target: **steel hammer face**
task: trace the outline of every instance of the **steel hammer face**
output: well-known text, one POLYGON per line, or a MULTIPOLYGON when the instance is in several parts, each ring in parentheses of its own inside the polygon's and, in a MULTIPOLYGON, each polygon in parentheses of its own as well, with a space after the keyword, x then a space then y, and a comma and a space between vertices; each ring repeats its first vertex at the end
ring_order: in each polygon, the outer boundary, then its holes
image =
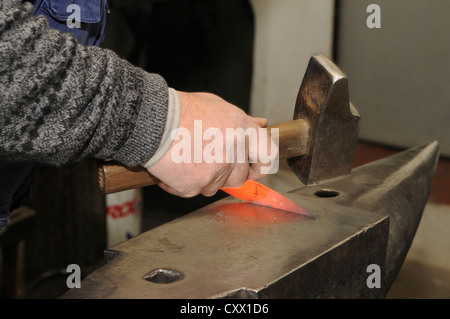
POLYGON ((304 155, 286 159, 289 165, 299 179, 306 185, 319 183, 321 181, 348 174, 351 170, 353 164, 360 123, 360 116, 357 110, 349 101, 348 81, 344 73, 331 61, 323 55, 315 55, 310 60, 297 97, 293 120, 302 119, 308 123, 308 145, 304 155))

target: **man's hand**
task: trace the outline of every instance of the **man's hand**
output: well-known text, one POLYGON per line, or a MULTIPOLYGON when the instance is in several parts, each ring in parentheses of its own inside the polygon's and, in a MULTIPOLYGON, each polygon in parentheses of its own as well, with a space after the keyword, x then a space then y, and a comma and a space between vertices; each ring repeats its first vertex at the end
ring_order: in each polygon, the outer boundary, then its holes
POLYGON ((201 194, 205 196, 213 196, 221 187, 239 187, 248 179, 259 179, 265 176, 260 170, 273 164, 272 160, 267 163, 267 157, 262 163, 260 154, 267 154, 273 161, 278 156, 278 148, 266 130, 260 129, 267 126, 267 120, 262 118, 255 118, 247 115, 242 110, 213 94, 205 93, 188 93, 178 91, 181 102, 181 119, 179 133, 184 132, 189 134, 184 134, 182 139, 175 140, 164 156, 155 164, 148 168, 149 172, 160 180, 159 186, 169 193, 182 197, 191 197, 201 194), (211 162, 211 157, 199 159, 198 155, 204 155, 211 154, 215 160, 211 162), (251 137, 241 134, 246 130, 254 133, 251 137), (184 159, 189 159, 182 162, 179 161, 180 152, 183 152, 184 159), (212 152, 212 146, 224 146, 220 149, 216 148, 212 152), (231 131, 240 133, 230 136, 231 131), (210 134, 204 134, 207 129, 210 134), (215 139, 222 138, 222 142, 215 139), (186 140, 189 136, 191 141, 186 140), (230 141, 233 142, 230 148, 230 141))

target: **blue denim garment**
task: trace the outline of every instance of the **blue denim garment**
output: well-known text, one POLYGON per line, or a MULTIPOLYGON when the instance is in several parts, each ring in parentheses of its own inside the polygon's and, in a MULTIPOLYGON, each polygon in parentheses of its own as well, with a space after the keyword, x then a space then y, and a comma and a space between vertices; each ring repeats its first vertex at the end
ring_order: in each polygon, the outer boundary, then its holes
MULTIPOLYGON (((107 0, 37 0, 34 2, 35 10, 35 15, 45 15, 49 21, 50 26, 61 31, 74 34, 77 39, 78 43, 86 45, 99 46, 104 38, 108 20, 108 14, 109 10, 107 0), (70 4, 77 4, 80 8, 80 28, 69 28, 67 25, 67 20, 73 11, 67 12, 67 9, 70 4)), ((0 159, 0 232, 9 222, 10 212, 17 208, 20 204, 22 197, 28 193, 29 188, 41 166, 39 163, 6 161, 0 159)))
POLYGON ((103 41, 108 21, 108 15, 109 9, 107 0, 36 0, 34 4, 35 10, 35 15, 42 15, 46 16, 51 27, 59 30, 63 32, 74 34, 80 44, 91 46, 99 46, 103 41), (67 21, 72 21, 71 16, 75 11, 68 7, 73 4, 78 5, 80 9, 79 15, 80 21, 80 28, 69 28, 67 21))

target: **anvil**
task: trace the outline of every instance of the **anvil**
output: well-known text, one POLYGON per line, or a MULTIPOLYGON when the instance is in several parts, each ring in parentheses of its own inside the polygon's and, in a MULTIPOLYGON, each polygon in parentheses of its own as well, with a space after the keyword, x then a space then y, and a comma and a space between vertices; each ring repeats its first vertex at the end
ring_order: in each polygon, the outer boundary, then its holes
MULTIPOLYGON (((419 146, 351 170, 359 128, 359 114, 349 100, 347 79, 341 70, 324 56, 319 55, 311 59, 297 98, 293 121, 280 125, 280 153, 284 154, 291 170, 305 184, 282 194, 312 213, 314 218, 240 201, 233 197, 223 199, 149 231, 105 251, 106 264, 81 281, 81 288, 70 290, 62 298, 322 298, 381 298, 385 296, 399 271, 413 239, 429 194, 439 153, 437 141, 419 146)), ((114 165, 104 165, 100 175, 100 186, 106 192, 147 185, 154 182, 146 171, 114 165)))
POLYGON ((439 154, 438 142, 432 142, 356 168, 351 173, 314 185, 304 186, 282 194, 314 213, 315 219, 274 209, 242 202, 230 196, 137 236, 105 251, 105 264, 81 281, 81 288, 68 291, 62 298, 298 298, 384 298, 399 271, 413 239, 429 194, 439 154))

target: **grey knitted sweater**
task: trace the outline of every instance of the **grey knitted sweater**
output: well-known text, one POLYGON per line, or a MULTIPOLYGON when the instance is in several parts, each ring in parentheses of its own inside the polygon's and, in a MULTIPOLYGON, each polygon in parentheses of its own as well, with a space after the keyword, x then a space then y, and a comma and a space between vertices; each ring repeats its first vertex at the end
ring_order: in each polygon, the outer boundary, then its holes
POLYGON ((75 162, 85 157, 117 160, 129 166, 136 166, 149 160, 157 149, 164 131, 168 104, 168 87, 163 78, 133 66, 110 50, 79 45, 71 34, 65 34, 49 28, 46 18, 33 16, 32 4, 14 0, 0 0, 0 159, 19 160, 29 160, 59 166, 75 162))

